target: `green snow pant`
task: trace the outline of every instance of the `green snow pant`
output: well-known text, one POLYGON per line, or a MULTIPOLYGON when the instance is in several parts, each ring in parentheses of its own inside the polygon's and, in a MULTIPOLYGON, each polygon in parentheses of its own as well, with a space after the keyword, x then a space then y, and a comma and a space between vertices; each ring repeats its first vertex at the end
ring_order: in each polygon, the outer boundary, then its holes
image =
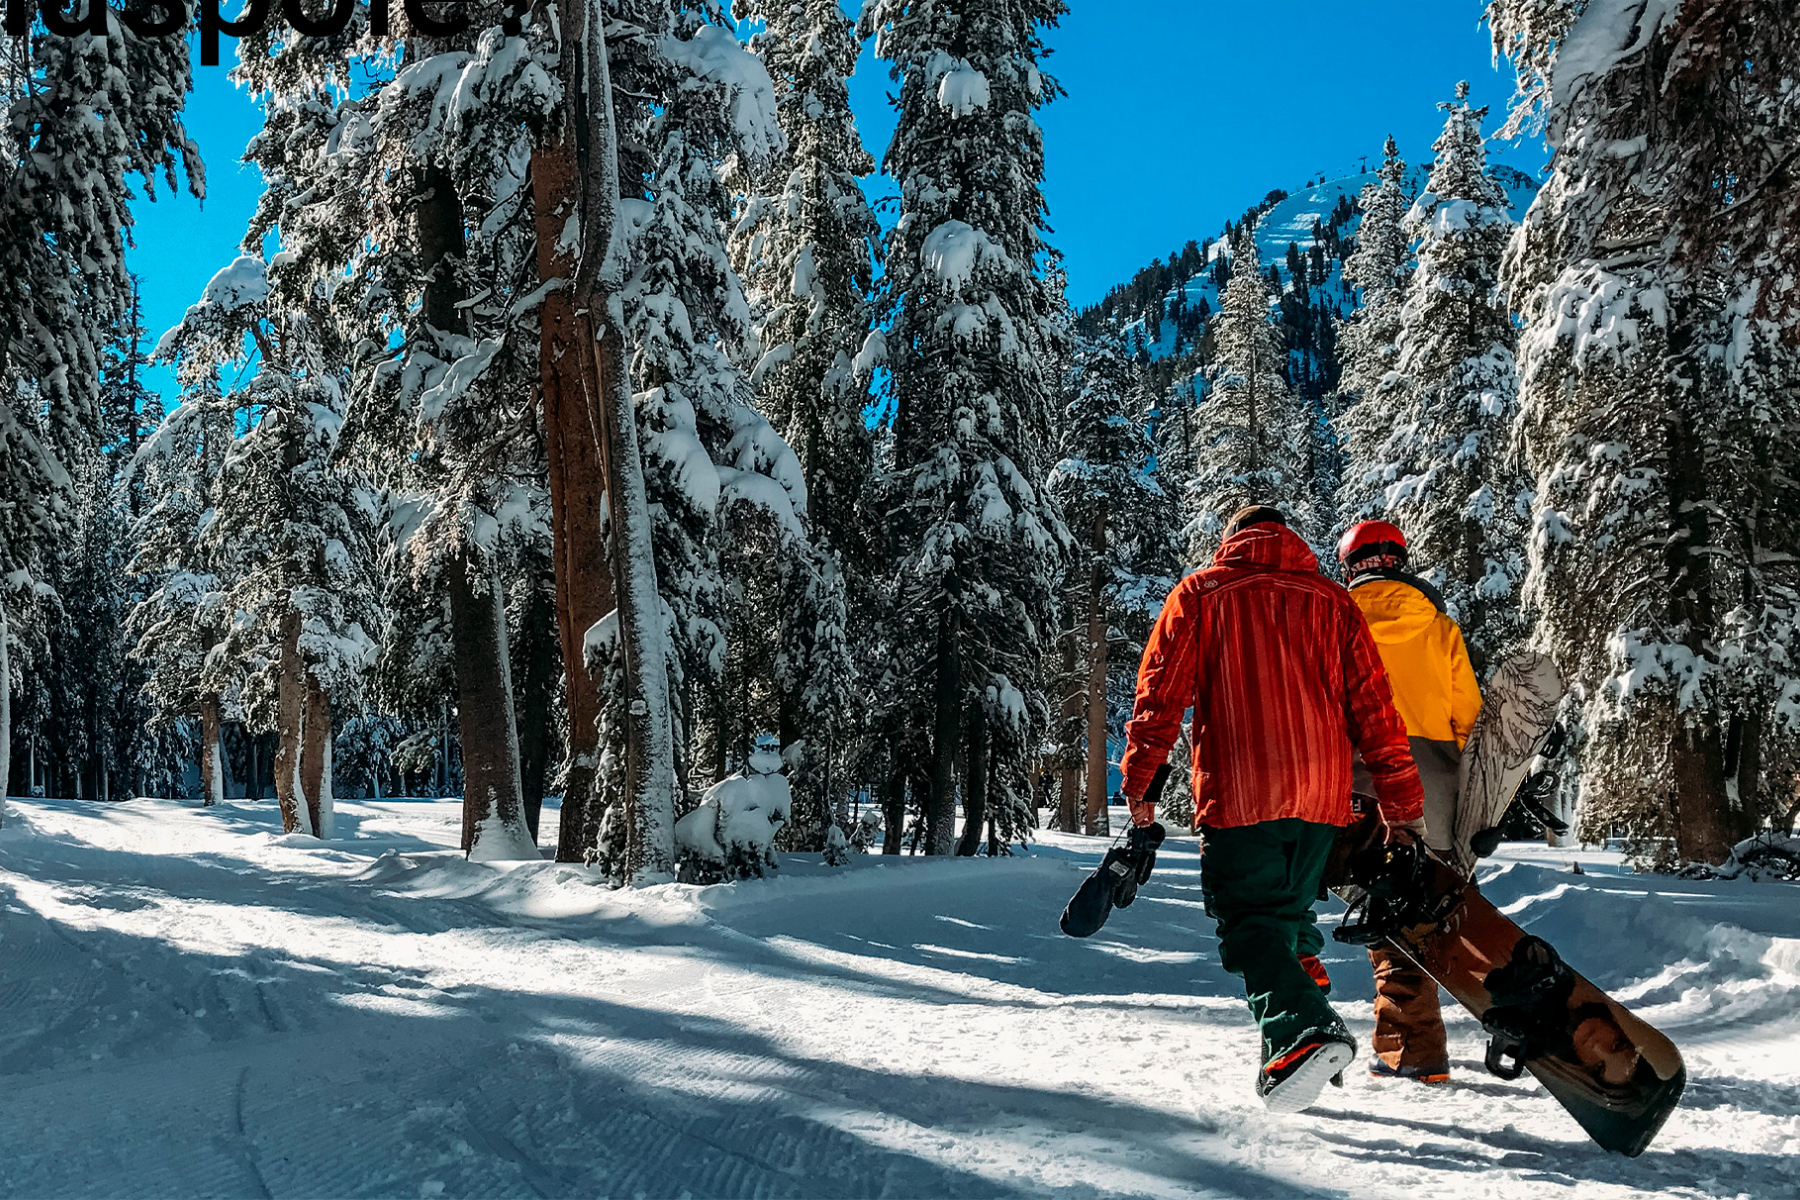
POLYGON ((1318 985, 1298 962, 1299 954, 1318 954, 1324 945, 1314 912, 1327 860, 1339 832, 1334 826, 1288 818, 1239 827, 1203 829, 1202 892, 1207 913, 1216 920, 1223 968, 1244 980, 1249 1007, 1262 1033, 1263 1065, 1294 1048, 1304 1034, 1322 1032, 1349 1035, 1318 985))

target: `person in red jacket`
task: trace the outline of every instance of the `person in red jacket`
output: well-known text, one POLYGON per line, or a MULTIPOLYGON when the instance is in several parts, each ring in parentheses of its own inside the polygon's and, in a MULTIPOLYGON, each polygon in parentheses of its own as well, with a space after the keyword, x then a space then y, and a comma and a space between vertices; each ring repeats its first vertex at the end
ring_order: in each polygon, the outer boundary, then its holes
POLYGON ((1422 832, 1422 788, 1384 668, 1366 623, 1346 589, 1322 577, 1312 551, 1274 508, 1254 506, 1235 514, 1211 566, 1186 577, 1168 597, 1144 652, 1121 770, 1134 824, 1147 827, 1157 816, 1143 796, 1158 765, 1168 760, 1186 711, 1192 709, 1194 823, 1203 836, 1202 893, 1208 913, 1216 922, 1223 967, 1241 978, 1263 1041, 1256 1090, 1270 1110, 1292 1112, 1307 1107, 1356 1055, 1355 1041, 1299 959, 1323 948, 1313 909, 1338 828, 1351 823, 1352 751, 1361 752, 1391 836, 1418 837, 1422 832))

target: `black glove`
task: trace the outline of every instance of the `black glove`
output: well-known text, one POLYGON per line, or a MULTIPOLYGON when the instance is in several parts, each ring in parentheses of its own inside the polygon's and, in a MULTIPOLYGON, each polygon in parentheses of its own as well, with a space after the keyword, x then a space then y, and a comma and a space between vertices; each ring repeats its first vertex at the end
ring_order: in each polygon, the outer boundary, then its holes
POLYGON ((1126 847, 1116 847, 1108 853, 1105 866, 1113 883, 1113 905, 1120 908, 1128 907, 1134 902, 1139 886, 1148 880, 1154 868, 1156 851, 1166 837, 1166 831, 1159 822, 1146 826, 1135 826, 1130 830, 1126 847))
POLYGON ((1135 826, 1130 830, 1128 845, 1136 864, 1136 881, 1140 886, 1150 878, 1156 860, 1156 852, 1165 839, 1167 830, 1159 823, 1153 823, 1147 826, 1135 826))

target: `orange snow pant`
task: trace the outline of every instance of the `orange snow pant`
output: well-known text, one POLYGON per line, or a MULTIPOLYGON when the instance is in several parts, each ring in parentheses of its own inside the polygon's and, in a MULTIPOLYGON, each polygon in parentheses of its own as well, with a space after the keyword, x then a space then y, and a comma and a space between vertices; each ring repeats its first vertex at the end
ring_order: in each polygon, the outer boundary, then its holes
POLYGON ((1376 988, 1373 1050, 1389 1068, 1411 1068, 1418 1074, 1436 1074, 1448 1072, 1446 1036, 1441 1014, 1438 984, 1403 955, 1385 947, 1370 948, 1376 988))

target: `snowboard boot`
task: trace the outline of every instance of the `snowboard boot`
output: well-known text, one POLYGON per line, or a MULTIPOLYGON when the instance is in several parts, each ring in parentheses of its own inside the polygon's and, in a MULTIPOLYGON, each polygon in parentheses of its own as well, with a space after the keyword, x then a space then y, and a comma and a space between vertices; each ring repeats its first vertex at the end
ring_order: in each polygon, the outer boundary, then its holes
POLYGON ((1378 1079, 1407 1079, 1426 1084, 1439 1084, 1448 1082, 1450 1075, 1447 1063, 1441 1067, 1422 1067, 1411 1065, 1391 1066, 1378 1056, 1370 1060, 1368 1070, 1371 1077, 1378 1079))
POLYGON ((1270 1061, 1258 1074, 1257 1092, 1270 1112, 1297 1113, 1311 1106, 1327 1085, 1340 1077, 1343 1069, 1356 1055, 1356 1045, 1348 1035, 1338 1031, 1310 1031, 1299 1039, 1294 1048, 1270 1061))

